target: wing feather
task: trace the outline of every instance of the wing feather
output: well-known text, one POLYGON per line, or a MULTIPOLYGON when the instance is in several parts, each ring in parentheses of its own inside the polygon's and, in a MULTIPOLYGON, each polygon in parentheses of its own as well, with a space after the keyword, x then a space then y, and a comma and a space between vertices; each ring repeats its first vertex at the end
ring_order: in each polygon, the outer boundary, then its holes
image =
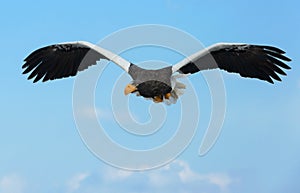
POLYGON ((173 66, 173 73, 177 72, 185 74, 191 73, 192 74, 202 70, 205 70, 219 68, 225 70, 229 72, 239 73, 243 77, 257 78, 263 80, 273 83, 273 79, 278 81, 282 81, 279 75, 286 75, 286 73, 282 70, 287 69, 291 69, 288 65, 284 63, 292 60, 284 55, 282 55, 286 52, 278 48, 271 46, 258 45, 242 44, 238 44, 220 43, 211 46, 188 57, 188 59, 185 59, 173 66))
POLYGON ((25 62, 22 67, 24 69, 23 74, 30 73, 28 79, 34 78, 33 82, 36 82, 42 79, 44 83, 46 81, 72 76, 76 76, 77 72, 82 71, 86 69, 91 65, 95 65, 98 60, 103 59, 112 61, 128 72, 130 64, 131 63, 117 55, 105 49, 91 43, 83 41, 77 42, 70 42, 52 45, 41 48, 34 51, 28 56, 24 60, 25 62))

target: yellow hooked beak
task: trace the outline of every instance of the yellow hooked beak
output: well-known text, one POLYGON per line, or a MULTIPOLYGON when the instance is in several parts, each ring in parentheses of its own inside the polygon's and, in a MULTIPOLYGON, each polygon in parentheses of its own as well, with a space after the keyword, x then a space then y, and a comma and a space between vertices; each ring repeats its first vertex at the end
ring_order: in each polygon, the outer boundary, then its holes
POLYGON ((136 86, 129 84, 125 87, 124 92, 124 94, 127 95, 131 93, 136 91, 137 90, 136 86))

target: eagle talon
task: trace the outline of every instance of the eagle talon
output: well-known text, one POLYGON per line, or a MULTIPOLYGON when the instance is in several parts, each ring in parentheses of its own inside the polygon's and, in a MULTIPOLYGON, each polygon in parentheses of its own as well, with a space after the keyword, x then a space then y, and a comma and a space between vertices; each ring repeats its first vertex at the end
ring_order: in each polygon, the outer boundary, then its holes
POLYGON ((156 97, 153 97, 153 101, 156 103, 158 103, 163 102, 163 101, 162 97, 158 96, 154 96, 156 97))
POLYGON ((165 99, 167 99, 167 100, 171 97, 171 93, 167 93, 166 95, 165 93, 165 99))

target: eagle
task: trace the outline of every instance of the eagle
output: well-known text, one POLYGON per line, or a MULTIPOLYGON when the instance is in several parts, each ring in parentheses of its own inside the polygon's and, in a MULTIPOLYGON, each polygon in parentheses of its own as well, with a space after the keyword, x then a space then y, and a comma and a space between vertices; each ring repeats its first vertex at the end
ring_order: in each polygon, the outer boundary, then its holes
POLYGON ((93 65, 97 64, 97 61, 102 59, 111 61, 119 66, 131 76, 132 80, 124 89, 124 94, 127 95, 131 93, 150 99, 157 103, 163 102, 175 103, 185 88, 185 85, 177 80, 178 78, 192 74, 200 71, 212 69, 221 69, 233 73, 237 73, 244 77, 259 79, 273 84, 274 80, 281 81, 280 75, 286 75, 284 70, 291 69, 286 63, 292 60, 284 55, 285 51, 273 46, 248 44, 244 43, 217 43, 198 51, 172 66, 165 67, 160 69, 145 69, 124 59, 120 56, 104 48, 86 41, 77 41, 75 42, 68 42, 55 44, 40 48, 34 51, 25 58, 22 68, 24 69, 23 74, 29 73, 28 79, 33 79, 34 83, 40 80, 43 82, 73 76, 93 65))

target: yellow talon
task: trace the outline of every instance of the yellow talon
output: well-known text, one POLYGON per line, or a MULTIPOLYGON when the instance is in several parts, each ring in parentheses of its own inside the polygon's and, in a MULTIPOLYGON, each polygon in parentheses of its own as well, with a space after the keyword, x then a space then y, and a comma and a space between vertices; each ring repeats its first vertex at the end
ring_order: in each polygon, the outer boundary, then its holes
POLYGON ((153 100, 155 103, 159 103, 163 101, 163 99, 159 96, 155 96, 153 99, 153 100))
POLYGON ((171 93, 167 93, 166 95, 165 93, 165 99, 169 99, 171 97, 171 93))

